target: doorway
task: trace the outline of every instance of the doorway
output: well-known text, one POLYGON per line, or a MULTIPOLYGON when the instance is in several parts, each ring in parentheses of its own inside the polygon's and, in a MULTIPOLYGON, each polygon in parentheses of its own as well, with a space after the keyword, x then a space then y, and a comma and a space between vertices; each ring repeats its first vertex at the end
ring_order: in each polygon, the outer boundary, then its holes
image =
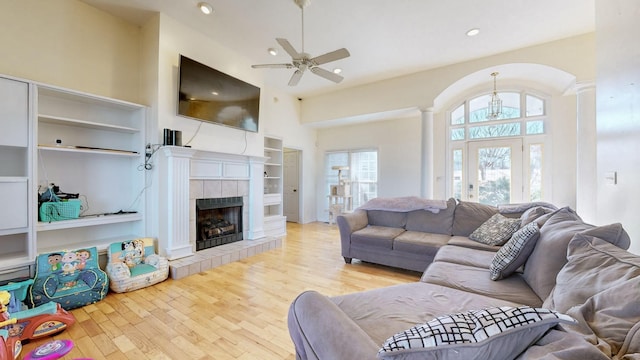
POLYGON ((289 148, 283 148, 283 214, 286 218, 288 222, 300 223, 300 196, 301 190, 300 188, 302 163, 301 165, 302 154, 301 150, 289 148))
POLYGON ((467 194, 468 200, 490 205, 524 202, 523 171, 523 150, 522 139, 518 138, 497 140, 468 142, 468 175, 467 194))

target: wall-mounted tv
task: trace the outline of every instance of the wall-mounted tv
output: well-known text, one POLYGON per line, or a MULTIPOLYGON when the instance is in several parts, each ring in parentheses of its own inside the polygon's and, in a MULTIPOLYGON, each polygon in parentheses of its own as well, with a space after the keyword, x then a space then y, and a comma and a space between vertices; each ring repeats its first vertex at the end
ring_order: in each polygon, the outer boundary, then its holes
POLYGON ((259 116, 260 88, 221 72, 184 56, 180 54, 177 114, 185 117, 254 132, 258 132, 259 116))

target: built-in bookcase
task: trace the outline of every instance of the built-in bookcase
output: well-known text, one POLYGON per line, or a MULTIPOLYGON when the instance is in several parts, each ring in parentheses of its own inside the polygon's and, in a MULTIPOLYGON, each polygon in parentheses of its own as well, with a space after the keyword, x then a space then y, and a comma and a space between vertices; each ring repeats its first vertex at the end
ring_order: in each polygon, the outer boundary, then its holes
POLYGON ((264 165, 264 225, 265 235, 270 236, 278 236, 286 234, 286 219, 283 215, 283 144, 282 139, 265 135, 264 140, 264 155, 267 159, 264 165))

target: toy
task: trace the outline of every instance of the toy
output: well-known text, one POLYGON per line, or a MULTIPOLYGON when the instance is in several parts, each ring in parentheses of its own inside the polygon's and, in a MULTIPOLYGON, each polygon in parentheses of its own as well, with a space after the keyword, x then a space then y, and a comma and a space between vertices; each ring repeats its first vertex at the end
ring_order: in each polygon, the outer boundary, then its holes
POLYGON ((49 342, 42 345, 30 352, 25 356, 24 360, 34 360, 38 359, 43 360, 51 360, 58 359, 65 355, 71 351, 74 345, 71 340, 55 340, 50 342, 49 342))
POLYGON ((0 321, 0 337, 0 360, 10 360, 17 359, 22 349, 22 345, 20 339, 9 335, 9 331, 4 329, 4 327, 12 325, 16 323, 17 319, 13 318, 9 318, 7 307, 10 301, 10 293, 7 291, 0 291, 0 318, 3 321, 0 321))
POLYGON ((33 282, 32 278, 24 281, 11 283, 0 287, 0 300, 3 304, 0 313, 0 319, 5 320, 0 323, 0 330, 6 350, 4 353, 0 352, 0 360, 11 359, 17 359, 21 349, 21 342, 30 339, 34 339, 58 333, 75 323, 75 318, 57 303, 53 302, 46 303, 30 309, 23 303, 29 287, 33 282), (9 347, 14 354, 9 357, 9 347))

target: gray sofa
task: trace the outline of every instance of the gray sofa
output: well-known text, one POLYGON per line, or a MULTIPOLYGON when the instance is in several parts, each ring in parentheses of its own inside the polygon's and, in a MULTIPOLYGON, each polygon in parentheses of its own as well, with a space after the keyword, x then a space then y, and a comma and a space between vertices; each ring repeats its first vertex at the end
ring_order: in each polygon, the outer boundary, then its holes
MULTIPOLYGON (((289 311, 288 324, 298 359, 520 359, 640 359, 640 257, 626 251, 630 244, 630 238, 619 223, 598 227, 584 223, 572 209, 566 207, 531 219, 532 207, 520 222, 524 224, 499 250, 447 244, 442 244, 418 282, 331 297, 312 291, 303 292, 292 303, 289 311), (447 337, 440 333, 438 346, 429 345, 435 335, 425 341, 423 332, 415 332, 418 324, 444 323, 447 314, 463 314, 466 319, 472 310, 488 311, 530 309, 541 312, 545 308, 559 313, 557 321, 548 323, 544 321, 504 330, 484 341, 441 344, 447 337), (513 248, 514 239, 527 238, 506 268, 498 259, 513 248), (409 344, 405 338, 420 335, 409 344), (561 320, 565 315, 573 318, 572 322, 561 320), (394 344, 405 344, 393 350, 394 344), (522 237, 530 228, 535 230, 522 237)), ((486 329, 477 325, 477 331, 486 329)), ((460 243, 469 244, 467 238, 460 243)))
POLYGON ((350 263, 354 259, 421 272, 432 262, 439 249, 448 244, 493 251, 497 251, 499 247, 468 240, 468 236, 482 224, 494 215, 500 213, 507 217, 519 217, 527 210, 534 207, 539 207, 547 212, 558 209, 551 204, 540 202, 508 205, 497 207, 463 201, 457 201, 452 198, 443 203, 441 207, 429 208, 429 200, 421 201, 413 196, 404 198, 378 199, 372 206, 373 200, 351 213, 338 216, 337 221, 341 239, 341 251, 346 263, 350 263), (386 206, 386 202, 395 204, 386 206))

